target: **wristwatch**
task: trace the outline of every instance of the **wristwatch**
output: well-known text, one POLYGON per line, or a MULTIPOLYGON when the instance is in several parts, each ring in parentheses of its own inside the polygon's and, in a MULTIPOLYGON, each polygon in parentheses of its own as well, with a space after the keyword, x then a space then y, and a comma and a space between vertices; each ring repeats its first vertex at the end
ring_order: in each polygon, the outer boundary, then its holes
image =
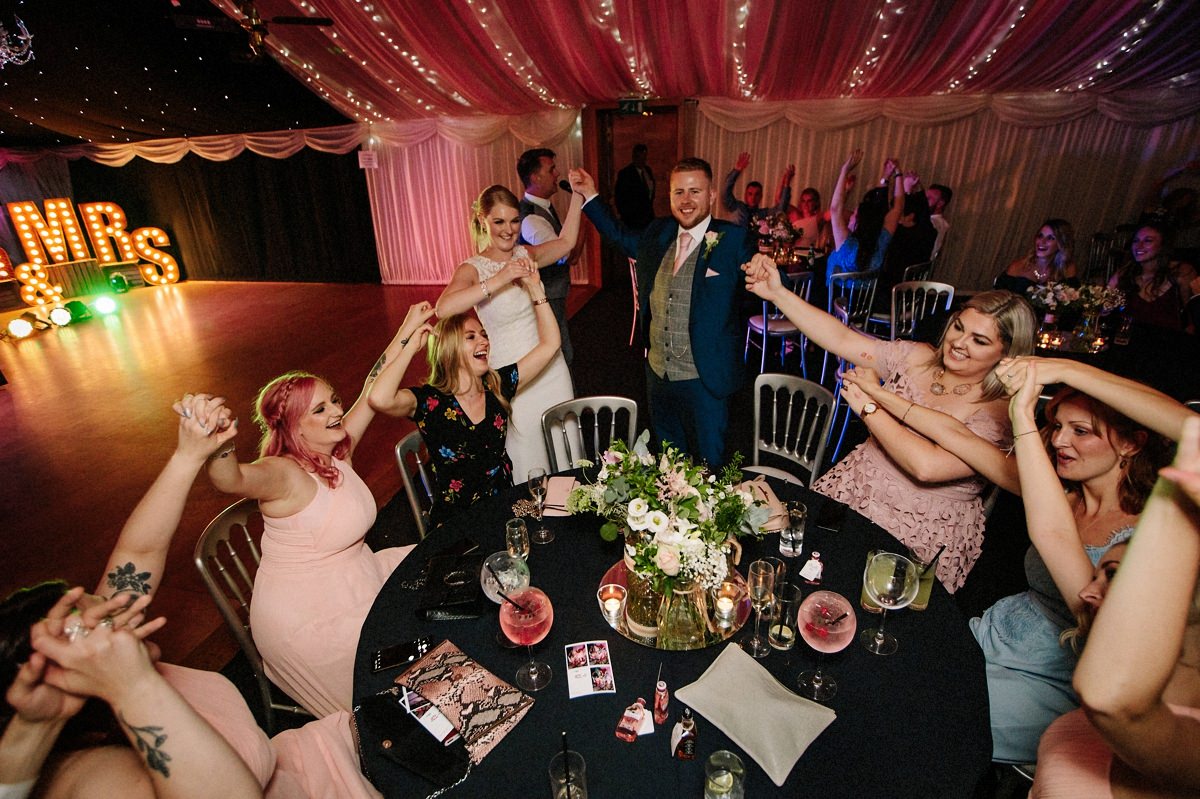
POLYGON ((868 402, 863 406, 859 416, 864 419, 878 410, 878 405, 874 402, 868 402))

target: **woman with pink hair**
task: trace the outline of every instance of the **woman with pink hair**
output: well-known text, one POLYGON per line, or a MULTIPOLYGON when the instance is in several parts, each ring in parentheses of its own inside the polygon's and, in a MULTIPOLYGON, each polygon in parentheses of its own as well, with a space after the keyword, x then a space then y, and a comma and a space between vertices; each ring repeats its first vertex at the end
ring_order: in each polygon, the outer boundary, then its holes
POLYGON ((326 381, 305 372, 289 372, 269 382, 258 394, 254 416, 262 432, 258 460, 240 464, 234 454, 234 440, 210 457, 207 470, 214 487, 224 492, 257 499, 264 519, 261 562, 256 577, 250 611, 251 630, 269 678, 318 718, 352 707, 352 671, 360 627, 380 588, 411 547, 391 548, 372 553, 363 540, 376 518, 376 504, 369 488, 351 467, 353 451, 375 414, 364 397, 386 364, 415 355, 422 339, 414 334, 434 314, 431 304, 424 302, 412 306, 396 335, 368 377, 357 401, 344 412, 341 398, 326 381))

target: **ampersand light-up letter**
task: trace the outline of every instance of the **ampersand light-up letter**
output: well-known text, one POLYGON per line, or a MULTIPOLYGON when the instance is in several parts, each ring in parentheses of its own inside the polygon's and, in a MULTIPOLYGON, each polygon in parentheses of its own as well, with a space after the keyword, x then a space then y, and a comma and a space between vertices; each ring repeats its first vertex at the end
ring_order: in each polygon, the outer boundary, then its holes
POLYGON ((138 258, 130 237, 125 231, 126 217, 122 209, 113 203, 102 202, 80 204, 80 210, 83 215, 90 239, 98 261, 103 264, 119 261, 133 261, 138 258))
POLYGON ((59 263, 91 258, 70 201, 66 199, 47 199, 45 203, 45 217, 34 203, 26 201, 7 203, 8 211, 28 260, 35 264, 59 263))
POLYGON ((171 243, 165 231, 155 227, 144 227, 133 231, 132 237, 135 250, 143 258, 151 262, 141 264, 141 271, 145 279, 152 284, 169 284, 177 282, 179 278, 178 264, 173 257, 157 249, 152 245, 167 246, 171 243))
POLYGON ((16 266, 15 271, 15 278, 21 285, 20 293, 23 301, 27 304, 36 307, 46 305, 58 306, 63 303, 63 291, 62 286, 49 284, 50 278, 42 264, 23 263, 16 266))

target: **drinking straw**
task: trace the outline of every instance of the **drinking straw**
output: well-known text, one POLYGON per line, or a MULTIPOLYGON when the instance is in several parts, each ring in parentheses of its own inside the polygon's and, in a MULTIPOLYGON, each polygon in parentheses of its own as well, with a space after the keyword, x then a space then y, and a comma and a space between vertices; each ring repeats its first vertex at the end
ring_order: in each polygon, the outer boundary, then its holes
MULTIPOLYGON (((532 613, 529 609, 518 603, 499 590, 495 592, 503 599, 507 601, 515 607, 525 613, 532 613)), ((492 575, 499 586, 503 586, 503 583, 499 576, 490 563, 485 563, 485 566, 492 575)))
POLYGON ((945 549, 947 545, 943 544, 939 549, 935 555, 929 562, 921 572, 921 576, 924 576, 929 570, 935 566, 942 553, 945 549))
POLYGON ((564 729, 561 734, 562 736, 562 747, 564 767, 565 776, 566 794, 569 797, 572 792, 570 787, 571 783, 570 768, 570 763, 568 755, 568 745, 566 733, 564 729))

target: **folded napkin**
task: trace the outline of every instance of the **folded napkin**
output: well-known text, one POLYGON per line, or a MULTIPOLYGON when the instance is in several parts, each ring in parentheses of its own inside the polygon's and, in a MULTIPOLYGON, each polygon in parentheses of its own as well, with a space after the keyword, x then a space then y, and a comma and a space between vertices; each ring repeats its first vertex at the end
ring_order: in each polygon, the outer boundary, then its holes
POLYGON ((677 690, 676 697, 719 728, 759 764, 777 786, 782 786, 796 762, 807 748, 836 717, 834 710, 793 694, 736 644, 730 643, 698 680, 677 690))
POLYGON ((576 478, 569 476, 554 476, 549 478, 545 503, 544 517, 560 517, 570 515, 566 509, 566 502, 568 494, 577 484, 576 478))

